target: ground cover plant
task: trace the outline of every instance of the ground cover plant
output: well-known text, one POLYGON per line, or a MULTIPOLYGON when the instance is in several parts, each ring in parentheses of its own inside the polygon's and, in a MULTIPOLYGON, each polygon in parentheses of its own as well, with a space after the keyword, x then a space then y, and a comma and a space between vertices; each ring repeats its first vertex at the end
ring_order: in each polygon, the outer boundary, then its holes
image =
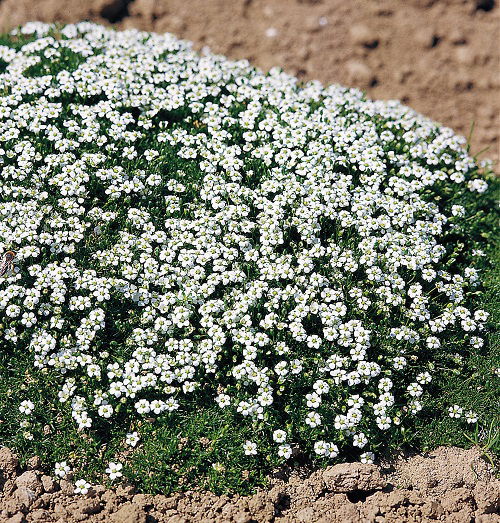
POLYGON ((219 492, 246 492, 263 483, 270 468, 307 459, 318 465, 357 458, 364 462, 408 444, 420 449, 446 443, 465 444, 471 439, 494 451, 497 440, 499 359, 491 328, 498 287, 494 274, 498 187, 488 165, 469 156, 464 139, 396 102, 371 102, 358 90, 310 82, 305 85, 276 69, 265 75, 244 61, 234 62, 209 54, 201 56, 175 37, 135 31, 117 32, 88 22, 60 27, 32 22, 0 40, 0 249, 5 261, 0 282, 0 442, 16 449, 25 458, 37 453, 61 478, 71 473, 81 493, 94 481, 128 478, 145 492, 165 492, 199 486, 219 492), (7 251, 16 255, 8 264, 7 251))

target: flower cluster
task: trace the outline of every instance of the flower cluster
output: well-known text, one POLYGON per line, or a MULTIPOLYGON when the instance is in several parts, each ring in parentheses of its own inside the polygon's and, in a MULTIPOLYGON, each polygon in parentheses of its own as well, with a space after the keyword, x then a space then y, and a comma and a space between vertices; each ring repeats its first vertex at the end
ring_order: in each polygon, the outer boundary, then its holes
MULTIPOLYGON (((135 31, 116 32, 90 23, 67 25, 55 36, 51 25, 37 23, 24 26, 16 33, 33 37, 19 48, 0 46, 0 154, 0 251, 16 251, 15 267, 0 280, 0 310, 3 340, 14 350, 29 351, 35 370, 54 373, 60 384, 58 409, 69 409, 79 430, 91 434, 96 424, 113 424, 119 409, 133 419, 164 416, 196 407, 197 397, 208 394, 215 407, 230 410, 269 442, 279 456, 287 460, 296 446, 328 459, 354 451, 363 462, 372 462, 376 445, 387 432, 423 409, 434 377, 434 360, 447 351, 453 336, 460 336, 463 347, 480 347, 487 312, 468 308, 467 295, 479 285, 480 275, 471 262, 465 269, 452 268, 453 249, 443 239, 469 217, 460 195, 488 191, 474 160, 463 150, 464 140, 397 102, 369 101, 357 90, 311 82, 303 85, 275 68, 268 75, 251 68, 247 61, 232 62, 209 53, 200 56, 176 37, 135 31)), ((40 414, 44 406, 23 398, 18 408, 25 416, 40 414)), ((134 424, 125 440, 133 449, 142 438, 134 424)), ((251 457, 260 451, 256 442, 242 441, 242 452, 251 457)), ((121 476, 122 463, 110 462, 107 471, 112 480, 121 476)), ((57 463, 56 474, 62 477, 70 470, 66 462, 57 463)), ((452 406, 450 416, 461 415, 461 406, 452 406)), ((84 493, 90 486, 82 479, 78 487, 84 493)))

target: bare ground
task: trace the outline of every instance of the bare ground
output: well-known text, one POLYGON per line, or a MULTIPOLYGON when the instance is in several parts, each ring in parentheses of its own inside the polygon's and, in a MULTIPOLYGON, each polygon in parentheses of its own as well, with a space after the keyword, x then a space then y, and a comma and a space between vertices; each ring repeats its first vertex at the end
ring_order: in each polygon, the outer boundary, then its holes
POLYGON ((361 522, 422 522, 491 523, 500 521, 500 482, 478 450, 441 447, 429 454, 403 457, 382 466, 353 463, 339 464, 306 476, 298 471, 281 470, 272 477, 270 488, 249 497, 216 496, 212 493, 191 491, 171 496, 136 494, 131 486, 121 486, 113 490, 97 485, 85 496, 74 494, 72 482, 65 480, 55 481, 39 469, 40 464, 37 458, 30 460, 27 471, 19 470, 17 457, 7 448, 0 448, 0 521, 9 523, 40 522, 74 523, 80 521, 122 523, 137 523, 156 522, 185 523, 198 521, 246 523, 265 522, 289 523, 296 522, 352 523, 361 522))
POLYGON ((500 154, 500 67, 500 8, 494 0, 181 0, 0 0, 0 28, 6 29, 30 20, 70 22, 86 19, 115 24, 121 28, 133 27, 160 32, 170 32, 194 42, 199 48, 207 44, 213 51, 235 58, 246 58, 256 65, 266 70, 273 66, 279 66, 303 79, 318 79, 325 83, 339 83, 364 89, 372 98, 397 99, 468 137, 474 124, 471 142, 473 155, 487 148, 483 156, 498 161, 500 154))
MULTIPOLYGON (((84 19, 160 32, 170 32, 233 58, 247 58, 264 70, 276 65, 304 79, 317 79, 362 88, 375 98, 396 98, 468 137, 473 122, 472 153, 488 148, 483 156, 498 161, 500 154, 500 66, 500 8, 491 0, 258 0, 0 0, 0 31, 31 20, 73 22, 84 19)), ((189 492, 168 497, 136 494, 130 486, 110 490, 98 485, 86 496, 74 495, 71 482, 55 482, 43 472, 35 458, 27 471, 19 470, 15 456, 6 449, 0 449, 0 523, 102 521, 114 523, 215 521, 224 522, 371 522, 432 521, 489 523, 500 521, 500 484, 477 449, 440 448, 430 454, 403 458, 382 467, 347 463, 305 476, 298 471, 283 471, 272 479, 272 487, 251 497, 218 497, 209 493, 189 492)))

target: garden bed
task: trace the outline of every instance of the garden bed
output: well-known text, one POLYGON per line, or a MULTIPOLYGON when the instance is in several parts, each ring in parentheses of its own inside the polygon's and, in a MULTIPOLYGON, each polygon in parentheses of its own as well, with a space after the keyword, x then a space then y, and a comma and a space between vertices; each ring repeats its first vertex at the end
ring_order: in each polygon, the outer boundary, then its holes
MULTIPOLYGON (((309 468, 321 482, 331 473, 332 490, 354 503, 389 493, 373 462, 402 449, 430 450, 441 444, 476 445, 493 465, 499 441, 497 396, 500 365, 494 327, 498 316, 497 181, 488 162, 469 156, 465 139, 398 102, 371 101, 359 90, 301 82, 277 69, 264 74, 244 60, 234 62, 208 52, 198 55, 190 44, 173 36, 135 31, 118 32, 87 22, 62 27, 32 22, 0 40, 2 202, 0 206, 1 297, 0 392, 7 401, 0 404, 0 442, 18 451, 23 467, 33 455, 70 489, 67 479, 75 480, 75 492, 85 496, 101 483, 130 483, 141 495, 209 490, 215 494, 246 495, 269 485, 272 470, 309 468), (349 493, 336 491, 336 475, 342 468, 355 484, 349 493)), ((470 511, 483 510, 469 491, 470 511)))

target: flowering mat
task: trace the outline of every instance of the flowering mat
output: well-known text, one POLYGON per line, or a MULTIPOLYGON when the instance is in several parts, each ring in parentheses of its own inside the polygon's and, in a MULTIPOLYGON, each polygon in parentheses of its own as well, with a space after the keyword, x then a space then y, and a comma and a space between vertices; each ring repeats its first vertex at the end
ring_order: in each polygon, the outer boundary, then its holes
POLYGON ((269 473, 281 467, 306 465, 320 469, 336 463, 358 461, 360 470, 376 470, 371 463, 403 447, 426 449, 442 443, 475 444, 493 465, 498 443, 498 347, 493 342, 496 242, 498 184, 488 162, 469 157, 466 140, 396 101, 371 101, 360 90, 302 82, 274 68, 267 75, 241 61, 193 51, 191 44, 171 36, 130 30, 121 33, 88 22, 63 27, 31 22, 0 40, 0 247, 1 381, 0 442, 18 451, 24 464, 33 453, 63 481, 74 480, 76 494, 88 495, 96 483, 129 481, 145 494, 203 488, 218 493, 246 494, 269 483, 269 473))

